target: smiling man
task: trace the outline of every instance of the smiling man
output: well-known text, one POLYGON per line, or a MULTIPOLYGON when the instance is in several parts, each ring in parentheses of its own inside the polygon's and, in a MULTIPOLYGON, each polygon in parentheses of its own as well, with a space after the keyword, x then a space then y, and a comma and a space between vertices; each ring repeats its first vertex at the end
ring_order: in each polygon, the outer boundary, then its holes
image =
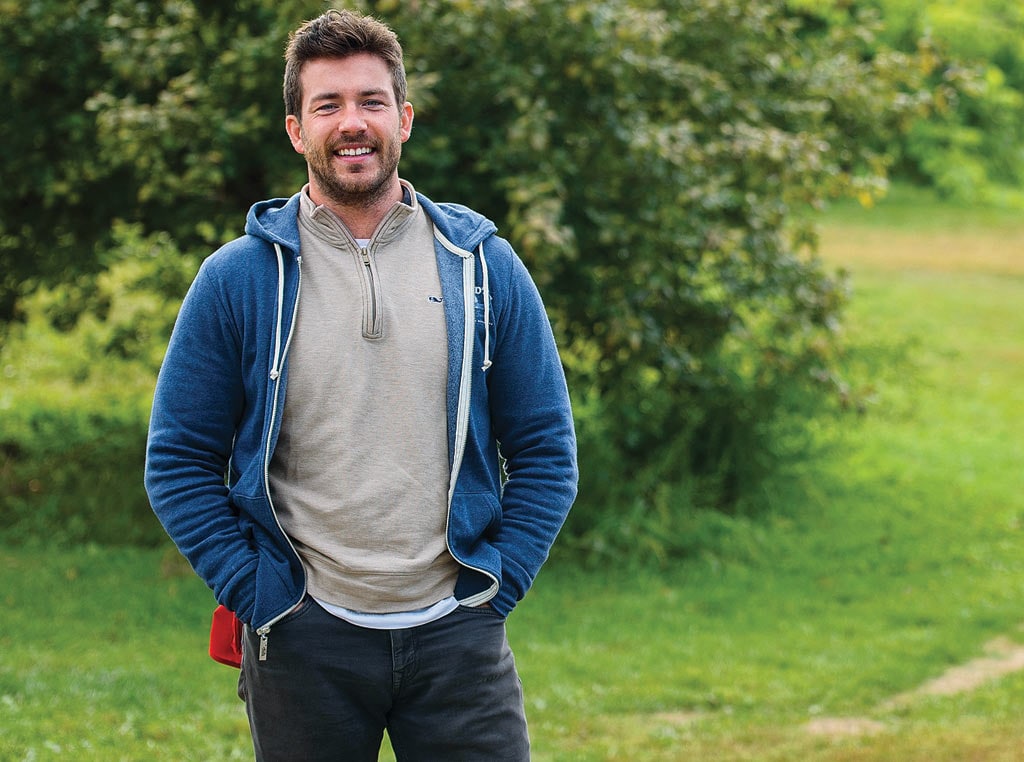
POLYGON ((284 90, 287 135, 308 166, 308 184, 291 198, 259 202, 249 211, 245 234, 207 258, 182 305, 157 384, 147 454, 146 483, 153 507, 169 534, 221 603, 243 623, 239 694, 246 702, 257 760, 376 760, 385 729, 400 760, 528 760, 529 746, 521 687, 505 634, 505 619, 531 586, 575 498, 577 476, 575 439, 564 375, 541 299, 522 262, 489 220, 463 206, 433 203, 397 174, 402 149, 413 130, 401 49, 393 32, 378 21, 346 11, 331 11, 296 29, 287 47, 284 90))

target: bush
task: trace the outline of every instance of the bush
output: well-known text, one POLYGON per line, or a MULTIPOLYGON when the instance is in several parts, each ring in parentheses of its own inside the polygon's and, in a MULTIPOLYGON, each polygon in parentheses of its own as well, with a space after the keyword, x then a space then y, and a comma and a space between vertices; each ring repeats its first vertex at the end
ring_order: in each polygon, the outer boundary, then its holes
POLYGON ((414 5, 383 1, 366 4, 396 27, 408 51, 417 121, 403 158, 405 173, 434 197, 468 200, 498 222, 538 278, 562 349, 575 405, 581 450, 581 495, 566 527, 567 538, 583 549, 668 553, 689 551, 686 523, 694 508, 735 512, 782 448, 773 432, 801 396, 820 402, 836 389, 830 367, 846 286, 814 257, 813 211, 834 195, 875 196, 883 186, 888 159, 877 147, 895 134, 919 103, 916 60, 875 45, 872 26, 849 13, 833 26, 776 0, 598 1, 533 0, 529 2, 423 0, 414 5))
POLYGON ((1016 0, 981 0, 975 3, 908 0, 874 0, 886 22, 881 39, 906 51, 926 46, 925 70, 935 95, 927 117, 919 120, 900 142, 900 174, 935 188, 946 198, 968 203, 997 204, 1024 208, 1024 193, 1020 189, 1024 181, 1024 44, 1021 33, 1024 22, 1024 7, 1016 0))
POLYGON ((0 352, 0 367, 4 380, 0 400, 3 427, 0 436, 0 503, 0 536, 9 541, 40 539, 61 542, 87 540, 114 543, 153 544, 164 536, 151 511, 142 484, 146 431, 153 384, 177 306, 196 269, 196 259, 180 255, 166 235, 141 236, 137 228, 120 226, 113 231, 117 247, 106 254, 109 268, 97 276, 85 276, 63 286, 39 290, 24 302, 25 323, 13 325, 0 352))

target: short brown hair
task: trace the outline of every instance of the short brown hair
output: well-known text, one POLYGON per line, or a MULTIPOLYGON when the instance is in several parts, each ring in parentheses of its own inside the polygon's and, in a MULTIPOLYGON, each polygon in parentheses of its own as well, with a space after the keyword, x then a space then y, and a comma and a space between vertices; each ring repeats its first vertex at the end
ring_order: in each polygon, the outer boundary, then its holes
POLYGON ((306 22, 290 35, 285 54, 285 69, 283 91, 286 114, 301 118, 302 93, 300 77, 302 67, 306 62, 318 59, 343 58, 358 53, 369 53, 382 57, 391 72, 393 89, 399 107, 406 102, 407 87, 402 48, 395 33, 386 25, 376 19, 346 10, 330 10, 318 17, 306 22))

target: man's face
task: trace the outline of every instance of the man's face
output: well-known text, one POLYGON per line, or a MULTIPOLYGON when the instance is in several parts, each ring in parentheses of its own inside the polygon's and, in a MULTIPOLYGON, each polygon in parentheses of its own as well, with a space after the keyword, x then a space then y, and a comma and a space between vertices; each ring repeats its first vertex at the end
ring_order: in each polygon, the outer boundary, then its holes
POLYGON ((307 62, 301 70, 302 100, 301 115, 287 115, 286 128, 295 149, 307 159, 312 196, 319 203, 330 201, 347 206, 371 204, 396 190, 401 146, 411 134, 413 111, 410 103, 396 104, 390 73, 383 59, 371 54, 359 53, 340 59, 319 59, 307 62))

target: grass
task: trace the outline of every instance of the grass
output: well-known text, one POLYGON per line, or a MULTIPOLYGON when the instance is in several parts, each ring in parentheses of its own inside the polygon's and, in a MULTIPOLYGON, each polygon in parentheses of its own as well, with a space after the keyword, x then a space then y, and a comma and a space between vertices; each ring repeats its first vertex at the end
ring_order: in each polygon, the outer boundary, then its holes
MULTIPOLYGON (((523 681, 537 762, 667 760, 992 761, 1024 759, 1023 672, 1013 672, 963 693, 886 702, 979 655, 994 638, 1024 645, 1024 494, 1021 475, 1024 455, 1024 223, 1006 213, 951 208, 904 190, 874 211, 840 206, 831 212, 823 232, 823 257, 853 274, 854 293, 847 323, 847 371, 870 400, 867 411, 815 422, 818 454, 781 474, 768 488, 773 508, 762 517, 729 519, 719 545, 663 573, 615 567, 585 573, 562 562, 549 566, 508 624, 523 681)), ((209 760, 252 758, 243 707, 234 695, 236 672, 205 657, 210 595, 171 552, 88 548, 66 550, 0 549, 0 760, 209 760)))

